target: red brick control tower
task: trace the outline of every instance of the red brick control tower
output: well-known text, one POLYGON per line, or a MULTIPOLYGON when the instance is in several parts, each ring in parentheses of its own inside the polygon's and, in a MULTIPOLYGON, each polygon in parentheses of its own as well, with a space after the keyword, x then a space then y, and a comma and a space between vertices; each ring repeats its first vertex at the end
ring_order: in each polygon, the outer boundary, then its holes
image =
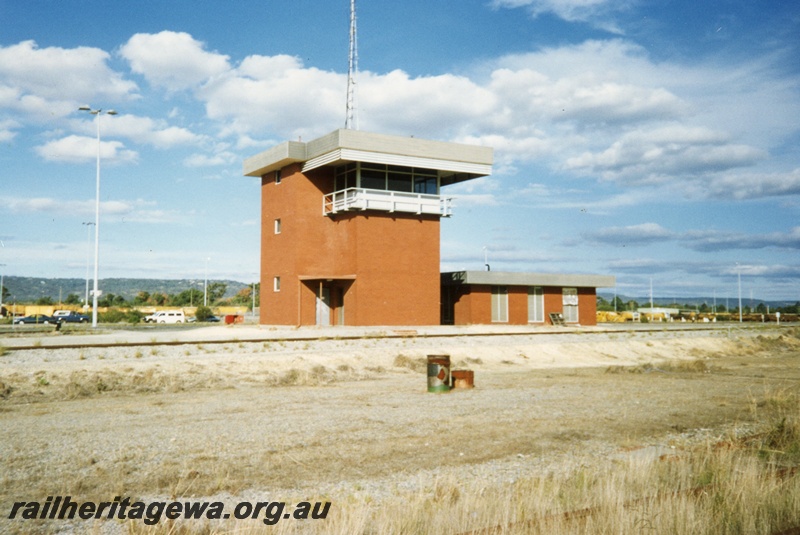
POLYGON ((444 186, 490 174, 493 155, 492 148, 377 134, 341 129, 309 142, 286 142, 245 160, 243 168, 245 176, 261 177, 261 324, 287 325, 438 325, 440 321, 440 218, 451 216, 451 201, 440 193, 444 186))

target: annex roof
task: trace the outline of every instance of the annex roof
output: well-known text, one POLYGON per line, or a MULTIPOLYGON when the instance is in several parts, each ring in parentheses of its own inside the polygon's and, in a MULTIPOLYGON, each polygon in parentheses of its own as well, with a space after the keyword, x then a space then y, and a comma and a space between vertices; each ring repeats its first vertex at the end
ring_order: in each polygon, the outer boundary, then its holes
POLYGON ((543 286, 566 287, 616 287, 616 277, 609 275, 574 274, 531 273, 519 272, 480 271, 461 271, 455 272, 442 273, 442 285, 486 285, 509 286, 543 286))
POLYGON ((243 175, 259 177, 293 163, 303 163, 303 172, 320 167, 353 162, 364 162, 439 170, 442 186, 490 174, 493 161, 493 149, 489 147, 372 133, 348 129, 340 129, 308 142, 288 141, 244 160, 243 175))

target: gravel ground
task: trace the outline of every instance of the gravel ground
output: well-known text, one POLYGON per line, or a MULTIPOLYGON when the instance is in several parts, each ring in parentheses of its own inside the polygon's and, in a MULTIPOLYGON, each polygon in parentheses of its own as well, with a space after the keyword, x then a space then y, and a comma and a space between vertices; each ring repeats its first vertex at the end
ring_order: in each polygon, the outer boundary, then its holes
MULTIPOLYGON (((0 457, 2 477, 0 508, 9 512, 11 502, 71 494, 74 498, 109 500, 114 496, 215 498, 237 500, 367 500, 375 503, 424 488, 439 480, 501 486, 526 477, 568 471, 583 464, 599 465, 635 456, 657 456, 696 444, 754 432, 750 420, 753 403, 769 389, 796 387, 800 374, 795 362, 800 352, 792 340, 765 354, 756 337, 774 338, 785 331, 591 332, 528 335, 492 332, 488 335, 384 338, 372 331, 361 332, 353 339, 339 339, 316 331, 306 340, 264 340, 264 329, 230 330, 224 328, 193 330, 187 345, 14 350, 0 357, 0 457), (456 366, 475 370, 476 388, 439 395, 426 393, 425 354, 450 354, 456 366), (665 362, 706 362, 697 369, 667 368, 665 362)), ((112 333, 114 338, 154 343, 154 335, 112 333)), ((118 532, 120 524, 103 522, 95 528, 102 532, 118 532)), ((0 531, 31 529, 3 519, 0 531)), ((86 525, 61 524, 59 528, 80 532, 86 525)), ((18 347, 32 344, 29 339, 14 338, 18 347)), ((176 333, 161 333, 169 341, 176 333)))

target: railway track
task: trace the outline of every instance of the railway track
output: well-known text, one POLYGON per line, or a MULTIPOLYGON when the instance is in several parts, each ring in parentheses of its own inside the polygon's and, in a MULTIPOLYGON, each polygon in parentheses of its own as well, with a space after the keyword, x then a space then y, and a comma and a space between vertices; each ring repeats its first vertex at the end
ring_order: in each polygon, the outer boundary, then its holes
MULTIPOLYGON (((17 344, 5 345, 0 331, 0 345, 7 351, 38 350, 57 350, 93 347, 98 348, 142 347, 196 345, 218 345, 238 343, 308 342, 329 340, 398 339, 412 338, 419 339, 527 336, 551 336, 574 335, 589 336, 593 335, 698 332, 722 332, 726 334, 763 332, 766 328, 762 325, 754 326, 707 325, 673 326, 658 324, 651 327, 638 325, 634 327, 584 330, 579 328, 567 328, 555 330, 534 329, 522 331, 488 331, 460 332, 449 330, 438 332, 421 332, 411 329, 407 329, 371 331, 348 334, 344 331, 340 334, 318 334, 311 332, 301 336, 292 336, 238 337, 233 332, 229 338, 193 338, 170 340, 142 340, 82 341, 71 343, 42 343, 41 337, 28 344, 17 344)), ((770 332, 797 327, 792 324, 768 325, 770 332)), ((165 335, 178 332, 185 333, 185 329, 155 330, 153 338, 156 334, 165 335)), ((133 330, 134 334, 143 334, 133 330)))

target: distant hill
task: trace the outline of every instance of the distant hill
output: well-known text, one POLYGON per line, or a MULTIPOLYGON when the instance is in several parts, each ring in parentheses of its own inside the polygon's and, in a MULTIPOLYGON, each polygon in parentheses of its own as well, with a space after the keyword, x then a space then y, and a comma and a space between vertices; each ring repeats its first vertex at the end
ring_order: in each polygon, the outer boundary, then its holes
MULTIPOLYGON (((50 297, 54 303, 65 300, 70 293, 77 294, 82 300, 85 294, 86 284, 86 279, 70 278, 44 278, 5 276, 3 285, 8 288, 10 301, 25 302, 32 302, 44 297, 50 297)), ((126 300, 130 300, 142 291, 152 293, 164 293, 168 295, 174 295, 192 288, 203 291, 204 279, 146 279, 108 278, 99 280, 99 288, 105 294, 123 295, 126 300)), ((224 298, 233 296, 249 285, 238 281, 209 279, 207 283, 218 282, 226 284, 227 288, 224 298)), ((90 280, 90 291, 94 282, 90 280)))

